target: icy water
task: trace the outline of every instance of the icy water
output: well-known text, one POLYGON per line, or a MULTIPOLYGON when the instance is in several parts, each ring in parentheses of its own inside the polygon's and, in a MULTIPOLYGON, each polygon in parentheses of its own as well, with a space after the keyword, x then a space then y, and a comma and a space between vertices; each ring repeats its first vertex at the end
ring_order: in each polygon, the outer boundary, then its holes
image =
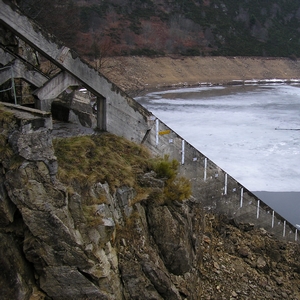
POLYGON ((219 86, 209 87, 184 88, 165 91, 153 92, 136 99, 155 115, 196 148, 242 184, 248 189, 255 193, 265 202, 293 224, 300 224, 300 85, 268 84, 264 85, 219 86))

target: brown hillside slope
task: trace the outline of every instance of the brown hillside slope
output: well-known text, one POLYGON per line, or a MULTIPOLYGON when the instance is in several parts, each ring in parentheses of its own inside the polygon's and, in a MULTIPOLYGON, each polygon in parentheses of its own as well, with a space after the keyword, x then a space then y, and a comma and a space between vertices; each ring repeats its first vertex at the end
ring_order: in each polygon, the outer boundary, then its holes
POLYGON ((110 79, 126 91, 133 94, 137 91, 148 89, 169 87, 170 86, 197 85, 201 83, 224 84, 236 80, 269 79, 291 79, 300 78, 300 62, 292 60, 288 58, 272 58, 250 57, 156 57, 152 58, 146 57, 134 57, 115 57, 107 60, 102 72, 110 79))

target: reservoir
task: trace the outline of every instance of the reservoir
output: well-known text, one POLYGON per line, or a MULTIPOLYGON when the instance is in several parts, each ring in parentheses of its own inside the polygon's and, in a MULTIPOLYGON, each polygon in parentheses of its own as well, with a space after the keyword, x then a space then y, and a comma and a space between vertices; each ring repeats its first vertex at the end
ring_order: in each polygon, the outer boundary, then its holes
POLYGON ((270 83, 261 85, 202 86, 191 88, 182 88, 151 92, 135 99, 139 102, 197 149, 205 155, 276 211, 293 224, 300 224, 300 84, 277 84, 270 83))

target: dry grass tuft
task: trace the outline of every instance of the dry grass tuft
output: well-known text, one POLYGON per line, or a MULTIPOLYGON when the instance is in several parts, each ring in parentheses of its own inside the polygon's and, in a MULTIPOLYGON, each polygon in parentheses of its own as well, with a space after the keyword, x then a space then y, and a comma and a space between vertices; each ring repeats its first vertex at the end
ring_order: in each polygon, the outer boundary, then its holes
POLYGON ((95 136, 75 137, 64 139, 57 139, 53 142, 59 165, 59 170, 58 177, 63 182, 74 186, 79 185, 82 189, 94 183, 99 182, 103 183, 107 181, 111 189, 124 185, 135 187, 137 184, 137 175, 146 171, 150 168, 150 153, 144 148, 123 138, 110 134, 103 134, 95 136))
MULTIPOLYGON (((75 137, 64 139, 58 139, 54 140, 55 153, 58 159, 59 167, 58 177, 61 181, 74 187, 79 187, 83 190, 87 189, 93 184, 97 182, 107 182, 113 191, 118 187, 125 185, 135 188, 137 194, 132 204, 145 199, 166 203, 177 200, 181 201, 188 198, 191 194, 191 186, 189 181, 185 178, 181 177, 177 177, 178 161, 174 160, 170 161, 168 156, 153 159, 145 148, 120 137, 110 134, 104 134, 95 136, 75 137), (155 170, 158 178, 164 179, 165 183, 164 189, 159 192, 140 186, 137 179, 139 174, 145 173, 151 170, 155 170)), ((91 203, 104 203, 105 197, 102 199, 90 199, 91 203)))

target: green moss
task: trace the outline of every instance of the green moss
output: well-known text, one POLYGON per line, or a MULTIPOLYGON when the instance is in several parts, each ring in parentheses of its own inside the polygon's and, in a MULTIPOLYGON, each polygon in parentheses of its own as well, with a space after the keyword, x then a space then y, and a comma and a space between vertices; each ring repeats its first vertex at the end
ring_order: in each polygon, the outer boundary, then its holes
POLYGON ((13 155, 13 152, 7 141, 7 137, 5 135, 1 134, 0 135, 0 157, 1 161, 2 161, 9 158, 13 155))
POLYGON ((2 132, 4 128, 5 129, 6 129, 10 127, 14 124, 15 124, 15 119, 13 113, 9 112, 4 109, 3 105, 0 105, 0 127, 2 132))
POLYGON ((4 161, 5 159, 7 167, 11 169, 15 169, 19 167, 23 161, 23 159, 18 155, 14 153, 12 148, 11 147, 8 142, 8 135, 9 131, 13 129, 15 126, 16 121, 13 113, 10 112, 4 109, 3 105, 0 105, 0 161, 4 161))

